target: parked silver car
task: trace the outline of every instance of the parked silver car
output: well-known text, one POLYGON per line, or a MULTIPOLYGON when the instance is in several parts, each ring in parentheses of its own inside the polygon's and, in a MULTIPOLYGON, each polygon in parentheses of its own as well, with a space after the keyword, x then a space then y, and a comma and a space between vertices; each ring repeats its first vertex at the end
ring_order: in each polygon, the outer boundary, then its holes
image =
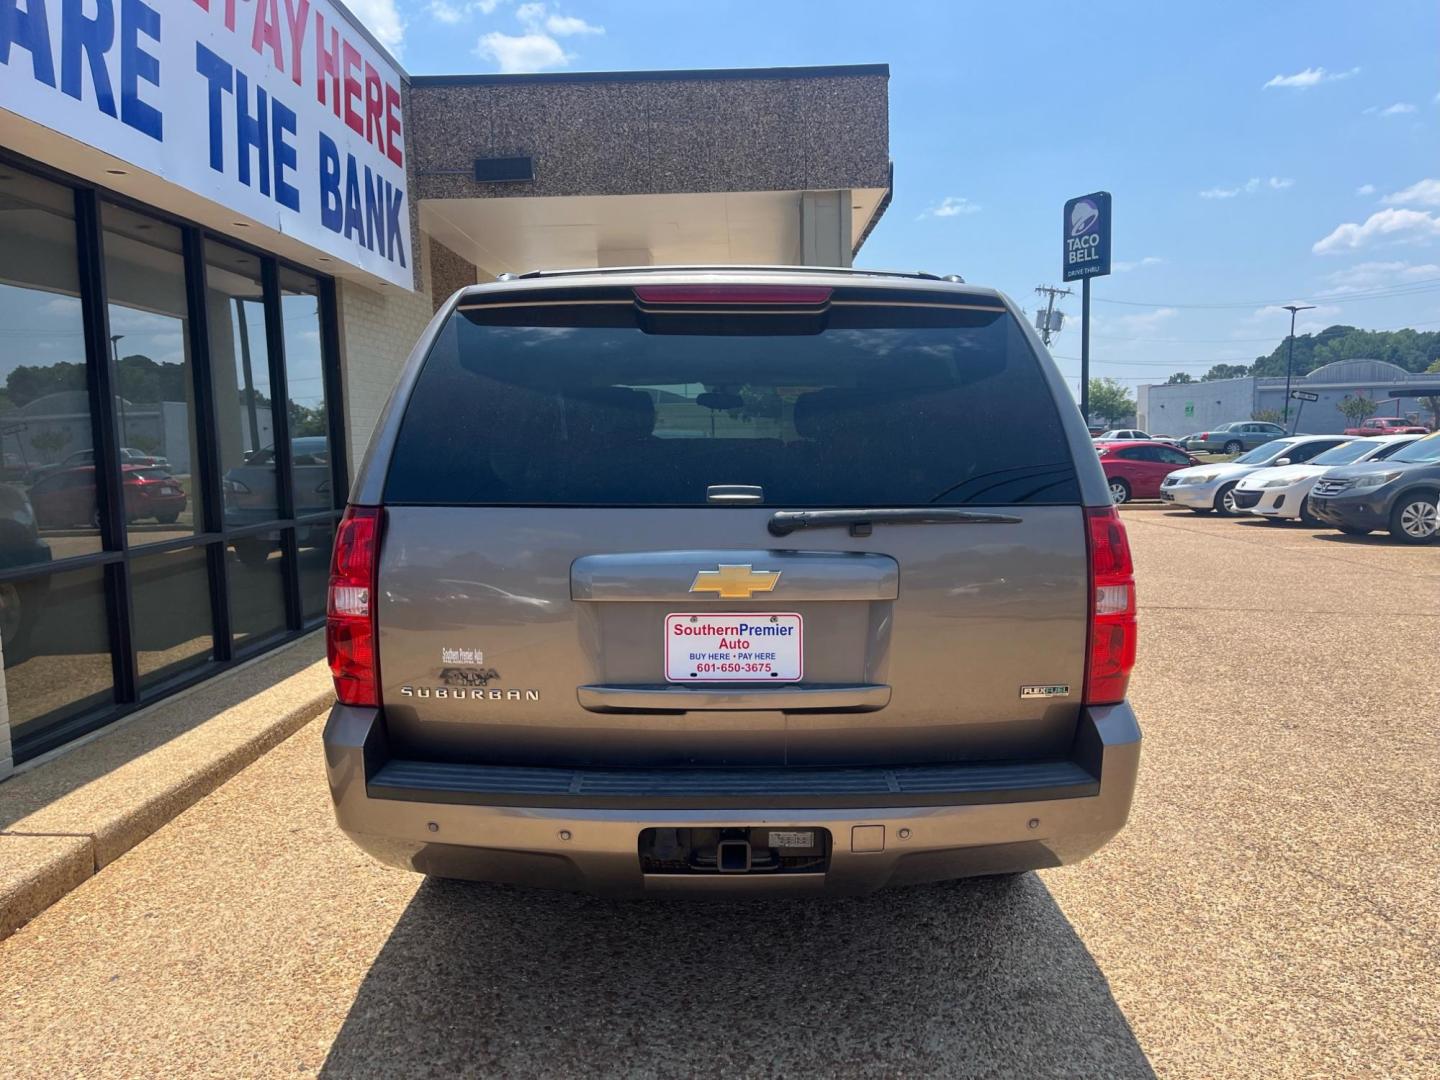
POLYGON ((1160 499, 1202 513, 1215 511, 1223 515, 1236 515, 1245 512, 1236 500, 1235 488, 1243 478, 1260 469, 1283 465, 1300 464, 1325 451, 1349 441, 1350 437, 1335 435, 1331 436, 1299 436, 1271 441, 1230 462, 1199 465, 1174 471, 1161 482, 1160 499))
POLYGON ((376 429, 337 536, 329 599, 328 650, 338 698, 324 733, 329 782, 340 827, 380 861, 426 873, 620 894, 865 892, 890 884, 1015 872, 1076 861, 1095 851, 1125 824, 1135 783, 1141 733, 1124 695, 1135 652, 1134 584, 1127 540, 1081 418, 1060 375, 1015 305, 996 292, 926 277, 854 271, 656 270, 540 274, 464 289, 441 309, 413 353, 376 429))

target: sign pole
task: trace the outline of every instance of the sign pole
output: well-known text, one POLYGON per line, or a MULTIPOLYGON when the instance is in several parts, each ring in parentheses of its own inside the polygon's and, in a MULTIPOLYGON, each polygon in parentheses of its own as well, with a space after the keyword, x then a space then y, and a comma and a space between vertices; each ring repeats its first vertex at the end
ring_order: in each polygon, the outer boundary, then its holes
POLYGON ((1090 303, 1091 281, 1087 276, 1082 282, 1081 370, 1080 408, 1087 425, 1089 424, 1089 380, 1090 303))
POLYGON ((1066 282, 1080 280, 1082 287, 1081 341, 1079 407, 1088 428, 1090 408, 1090 320, 1091 278, 1108 275, 1111 271, 1111 194, 1101 191, 1068 200, 1064 205, 1062 278, 1066 282))
POLYGON ((1305 402, 1302 398, 1297 408, 1294 426, 1289 433, 1293 435, 1298 429, 1305 402))

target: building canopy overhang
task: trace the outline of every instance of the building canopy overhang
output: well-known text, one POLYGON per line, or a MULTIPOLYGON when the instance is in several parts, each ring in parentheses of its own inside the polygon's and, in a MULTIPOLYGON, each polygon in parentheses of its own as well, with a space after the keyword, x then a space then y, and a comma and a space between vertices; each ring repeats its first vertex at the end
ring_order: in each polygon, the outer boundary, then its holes
POLYGON ((486 275, 549 268, 680 263, 848 264, 888 203, 891 188, 886 65, 846 67, 503 76, 412 77, 410 102, 416 193, 422 230, 486 275))

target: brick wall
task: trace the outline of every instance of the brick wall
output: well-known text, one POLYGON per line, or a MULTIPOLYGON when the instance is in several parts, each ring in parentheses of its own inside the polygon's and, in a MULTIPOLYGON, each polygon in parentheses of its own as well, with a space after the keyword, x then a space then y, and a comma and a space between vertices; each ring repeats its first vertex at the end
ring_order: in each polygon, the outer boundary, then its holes
POLYGON ((433 306, 436 310, 459 288, 477 283, 479 277, 476 266, 432 237, 428 240, 429 252, 429 266, 431 277, 431 293, 433 306))
MULTIPOLYGON (((416 293, 387 287, 379 291, 342 279, 337 286, 343 375, 349 436, 350 469, 353 475, 363 457, 372 430, 404 362, 433 314, 428 282, 416 293)), ((429 267, 428 237, 422 236, 421 267, 429 267)))

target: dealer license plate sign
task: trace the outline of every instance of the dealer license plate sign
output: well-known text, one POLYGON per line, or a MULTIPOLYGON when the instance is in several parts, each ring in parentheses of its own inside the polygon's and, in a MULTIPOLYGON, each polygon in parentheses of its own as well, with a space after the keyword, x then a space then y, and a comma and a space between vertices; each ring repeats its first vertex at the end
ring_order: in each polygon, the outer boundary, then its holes
POLYGON ((667 615, 664 627, 666 680, 673 682, 743 681, 748 682, 798 682, 803 676, 802 616, 792 613, 725 614, 727 613, 674 613, 667 615))

